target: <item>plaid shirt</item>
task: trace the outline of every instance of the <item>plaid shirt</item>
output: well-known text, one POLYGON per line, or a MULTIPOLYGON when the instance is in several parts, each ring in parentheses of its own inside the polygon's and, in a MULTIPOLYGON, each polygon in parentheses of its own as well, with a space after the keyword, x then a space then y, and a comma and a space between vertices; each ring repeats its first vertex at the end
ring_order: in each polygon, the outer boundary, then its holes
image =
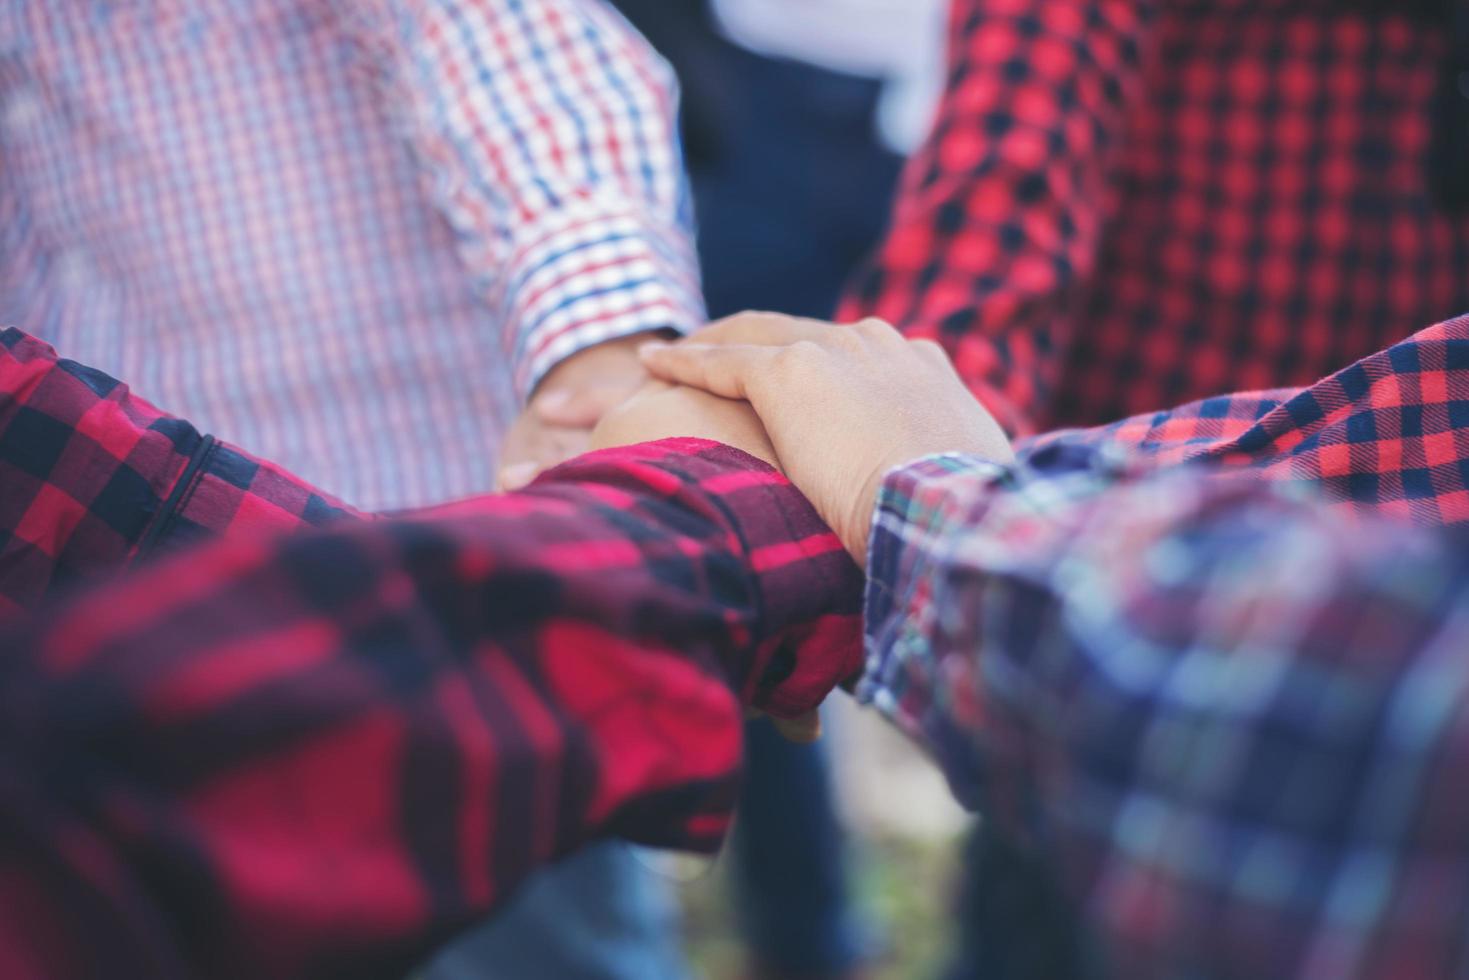
POLYGON ((1457 209, 1469 172, 1469 105, 1455 86, 1469 66, 1469 14, 1446 0, 1293 0, 1282 2, 1127 0, 954 0, 950 85, 933 135, 907 169, 890 233, 870 269, 858 277, 842 316, 876 315, 944 344, 967 382, 1013 432, 1039 432, 1058 425, 1089 425, 1234 390, 1304 384, 1404 337, 1420 325, 1469 308, 1469 216, 1457 209), (1447 11, 1458 8, 1460 40, 1453 49, 1447 11))
POLYGON ((1469 317, 1430 328, 1307 389, 1225 397, 1095 430, 1063 432, 1021 445, 1015 468, 954 456, 922 460, 887 477, 873 534, 866 613, 869 661, 859 693, 933 748, 960 799, 982 808, 991 825, 1023 844, 1081 916, 1087 971, 1114 977, 1442 977, 1469 969, 1461 939, 1469 922, 1469 794, 1459 789, 1469 756, 1469 541, 1432 528, 1469 522, 1469 317), (1384 523, 1384 513, 1421 525, 1384 523))
POLYGON ((85 362, 144 387, 158 402, 368 508, 416 506, 490 488, 501 430, 538 379, 558 361, 591 344, 650 329, 690 330, 704 321, 691 240, 690 208, 675 136, 672 75, 621 18, 593 0, 148 0, 0 0, 0 322, 45 338, 85 362))
POLYGON ((64 587, 107 578, 149 555, 224 534, 248 536, 323 524, 341 516, 363 516, 276 466, 202 434, 188 422, 164 414, 111 377, 91 367, 57 357, 52 348, 14 329, 0 331, 0 560, 0 616, 35 609, 39 602, 64 587))
POLYGON ((661 846, 712 848, 724 834, 736 795, 744 703, 786 716, 809 708, 860 666, 858 569, 798 492, 770 468, 737 451, 700 440, 678 440, 581 457, 515 496, 476 498, 395 521, 360 521, 300 481, 156 412, 116 382, 10 330, 0 346, 0 486, 4 486, 0 594, 19 607, 84 574, 96 585, 77 600, 0 623, 0 976, 402 977, 431 949, 499 904, 531 870, 593 839, 613 835, 661 846), (210 531, 228 539, 101 584, 122 567, 210 531), (308 535, 274 531, 334 519, 332 526, 308 535))
MULTIPOLYGON (((0 744, 26 747, 1 754, 0 973, 86 976, 124 967, 155 975, 397 974, 433 943, 493 905, 535 865, 602 833, 683 846, 711 846, 726 825, 738 752, 739 700, 789 715, 812 704, 855 667, 856 571, 801 497, 767 467, 709 442, 676 441, 586 457, 560 468, 524 494, 471 500, 404 520, 367 523, 288 475, 161 415, 115 382, 12 330, 0 337, 0 482, 5 488, 0 594, 26 609, 64 580, 109 575, 156 550, 224 531, 230 540, 142 571, 50 612, 13 616, 0 637, 0 744), (334 519, 337 528, 283 537, 271 531, 334 519)), ((919 462, 888 477, 874 533, 866 609, 869 661, 859 692, 935 748, 960 796, 1047 856, 1119 975, 1439 976, 1453 964, 1465 909, 1464 796, 1455 792, 1469 606, 1469 550, 1376 515, 1394 509, 1424 525, 1462 522, 1469 395, 1469 318, 1439 325, 1303 391, 1242 395, 1022 445, 1013 470, 958 457, 919 462), (1299 501, 1302 487, 1340 502, 1335 512, 1299 501)))

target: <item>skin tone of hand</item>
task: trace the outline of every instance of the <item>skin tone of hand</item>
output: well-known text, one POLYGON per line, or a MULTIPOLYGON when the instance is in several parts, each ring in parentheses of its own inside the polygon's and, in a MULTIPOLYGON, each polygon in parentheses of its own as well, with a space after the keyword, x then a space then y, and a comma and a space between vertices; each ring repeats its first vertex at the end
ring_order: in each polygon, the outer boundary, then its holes
POLYGON ((777 465, 776 453, 757 415, 748 403, 720 397, 695 389, 650 379, 630 398, 607 413, 591 435, 590 448, 597 449, 641 443, 676 437, 706 438, 737 448, 773 466, 777 465))
POLYGON ((587 451, 592 429, 609 410, 625 401, 648 377, 637 356, 637 348, 658 335, 643 333, 584 349, 560 362, 543 378, 525 408, 506 432, 498 481, 500 489, 515 490, 530 482, 540 471, 587 451))
MULTIPOLYGON (((677 344, 648 343, 640 351, 644 365, 656 377, 731 399, 746 399, 762 421, 785 475, 803 492, 856 559, 864 564, 876 497, 884 475, 893 468, 930 454, 959 451, 1003 463, 1014 459, 1009 440, 990 414, 969 394, 940 346, 924 340, 907 340, 891 326, 875 319, 845 326, 772 314, 748 313, 728 318, 677 344)), ((659 431, 653 438, 686 432, 659 431)))

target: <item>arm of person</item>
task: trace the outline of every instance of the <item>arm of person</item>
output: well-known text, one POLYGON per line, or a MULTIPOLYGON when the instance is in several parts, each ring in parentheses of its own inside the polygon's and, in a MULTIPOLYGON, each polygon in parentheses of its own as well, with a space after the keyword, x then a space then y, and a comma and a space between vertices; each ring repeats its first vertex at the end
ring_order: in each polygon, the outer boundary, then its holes
POLYGON ((406 63, 393 65, 391 93, 401 108, 427 191, 458 236, 459 252, 501 334, 518 404, 531 406, 507 435, 505 461, 543 465, 584 450, 591 424, 646 378, 626 338, 646 333, 686 333, 705 322, 693 241, 692 210, 677 134, 677 88, 672 72, 628 23, 600 0, 439 0, 396 2, 387 50, 408 52, 406 63))
POLYGON ((909 163, 900 187, 889 231, 870 266, 856 278, 837 318, 846 321, 872 315, 901 326, 907 335, 937 341, 946 349, 969 388, 1012 434, 1028 434, 1044 424, 1047 401, 1074 330, 1072 303, 1096 267, 1107 187, 1130 104, 1139 96, 1145 57, 1152 44, 1156 4, 1149 0, 955 0, 951 14, 949 85, 930 138, 909 163))
POLYGON ((1444 884, 1469 870, 1469 849, 1456 831, 1469 807, 1459 774, 1469 761, 1469 666, 1460 654, 1469 638, 1469 568, 1461 542, 1370 519, 1357 523, 1303 493, 1241 474, 1186 467, 1136 472, 1101 450, 1062 448, 1007 467, 969 456, 933 456, 893 472, 884 483, 871 540, 867 620, 869 665, 858 692, 932 749, 960 799, 1032 854, 1077 910, 1104 975, 1128 976, 1448 976, 1462 970, 1469 890, 1444 884))
POLYGON ((1279 482, 1309 484, 1313 492, 1341 509, 1360 514, 1385 514, 1433 528, 1469 520, 1469 416, 1464 369, 1469 365, 1469 317, 1459 317, 1426 328, 1305 388, 1226 394, 1162 412, 1145 414, 1093 429, 1060 431, 1016 444, 1021 458, 1063 447, 1088 447, 1131 456, 1153 468, 1189 462, 1215 469, 1248 469, 1257 477, 1279 482))
POLYGON ((428 513, 263 539, 240 535, 160 562, 0 634, 0 957, 4 976, 138 975, 228 977, 403 976, 438 943, 496 908, 529 872, 591 840, 612 835, 659 846, 712 849, 726 829, 736 794, 744 705, 787 717, 800 715, 860 666, 860 572, 800 494, 771 467, 728 445, 687 439, 589 455, 550 472, 522 494, 473 499, 428 513))
POLYGON ((255 535, 361 515, 284 470, 199 432, 188 422, 163 413, 120 382, 92 368, 58 357, 54 349, 18 330, 0 330, 0 563, 0 617, 33 608, 57 587, 113 574, 136 561, 221 533, 255 535))
MULTIPOLYGON (((871 321, 849 329, 779 317, 741 317, 712 327, 704 342, 650 348, 644 357, 655 375, 752 401, 786 470, 868 568, 866 670, 857 691, 933 750, 959 797, 1036 856, 1085 923, 1105 976, 1438 976, 1462 972, 1469 850, 1457 829, 1469 809, 1459 774, 1469 760, 1469 559, 1461 539, 1322 505, 1319 481, 1267 480, 1220 465, 1163 466, 1121 443, 1055 441, 1012 460, 994 425, 934 349, 871 321)), ((1430 329, 1392 355, 1338 381, 1362 396, 1351 446, 1340 462, 1374 478, 1382 472, 1382 451, 1434 416, 1409 410, 1424 389, 1448 411, 1464 385, 1460 324, 1430 329)), ((1278 452, 1311 438, 1319 415, 1353 418, 1350 402, 1310 406, 1297 395, 1271 435, 1230 452, 1276 443, 1278 452)))

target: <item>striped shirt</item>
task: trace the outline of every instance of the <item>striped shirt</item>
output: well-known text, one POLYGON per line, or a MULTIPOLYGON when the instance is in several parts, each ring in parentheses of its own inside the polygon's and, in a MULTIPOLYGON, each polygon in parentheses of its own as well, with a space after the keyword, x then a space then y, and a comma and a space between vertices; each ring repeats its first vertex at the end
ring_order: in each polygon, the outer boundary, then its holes
POLYGON ((688 200, 674 132, 675 96, 670 73, 621 19, 591 0, 129 0, 0 0, 0 322, 44 337, 103 370, 136 380, 167 408, 274 459, 358 505, 373 508, 409 507, 489 487, 499 435, 536 381, 559 360, 591 344, 654 328, 690 329, 702 321, 688 200))

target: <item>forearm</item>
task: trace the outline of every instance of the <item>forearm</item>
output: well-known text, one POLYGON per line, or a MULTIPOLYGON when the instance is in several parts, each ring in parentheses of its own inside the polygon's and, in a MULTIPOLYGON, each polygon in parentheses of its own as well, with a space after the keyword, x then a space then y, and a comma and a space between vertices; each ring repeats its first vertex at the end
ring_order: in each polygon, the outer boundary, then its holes
POLYGON ((691 206, 678 145, 676 84, 670 71, 636 32, 597 0, 434 0, 403 6, 393 44, 413 53, 393 92, 414 124, 409 136, 424 169, 425 187, 458 235, 461 255, 484 296, 513 370, 517 392, 523 400, 550 369, 579 350, 613 339, 656 330, 691 331, 705 320, 694 253, 691 206))
POLYGON ((348 508, 285 471, 208 437, 185 420, 171 417, 131 392, 128 386, 96 370, 59 357, 51 347, 17 330, 0 331, 0 483, 6 491, 0 505, 0 614, 31 609, 55 588, 111 575, 135 561, 199 539, 227 533, 252 534, 319 523, 353 513, 348 508))
POLYGON ((1469 316, 1430 326, 1307 387, 1223 395, 1160 412, 1152 412, 1093 429, 1062 431, 1017 444, 1017 454, 1023 459, 1076 450, 1125 456, 1150 469, 1187 463, 1215 470, 1245 469, 1270 482, 1305 485, 1325 500, 1352 514, 1387 514, 1432 528, 1469 521, 1469 469, 1463 467, 1469 419, 1463 408, 1465 349, 1469 347, 1469 316))
POLYGON ((0 775, 14 832, 0 835, 11 893, 33 896, 25 921, 38 928, 0 932, 0 953, 49 973, 87 975, 118 967, 209 976, 403 975, 433 944, 492 909, 534 868, 606 833, 672 846, 710 847, 725 829, 735 792, 743 701, 790 713, 810 706, 858 661, 857 573, 840 546, 786 482, 739 452, 687 442, 586 457, 520 495, 469 501, 417 520, 353 524, 264 543, 236 539, 163 564, 48 615, 4 646, 25 653, 0 664, 6 751, 0 775), (776 655, 788 643, 800 645, 793 672, 776 655))
POLYGON ((887 237, 870 268, 859 277, 842 308, 841 320, 877 315, 914 335, 943 342, 969 387, 1012 433, 1030 433, 1045 421, 1047 400, 1072 332, 1068 308, 1095 268, 1106 190, 1127 107, 1138 93, 1145 54, 1151 44, 1154 0, 1038 0, 1001 4, 985 0, 958 0, 952 12, 950 84, 930 139, 908 164, 887 237))
POLYGON ((1313 503, 1246 477, 1187 468, 1146 475, 1103 457, 1073 451, 1018 470, 925 464, 891 478, 873 543, 873 588, 896 598, 869 607, 869 644, 875 651, 861 690, 909 729, 931 739, 955 786, 998 830, 1036 852, 1094 933, 1103 974, 1130 977, 1173 976, 1400 975, 1405 949, 1429 976, 1462 970, 1458 946, 1469 902, 1462 888, 1438 894, 1432 915, 1413 893, 1420 868, 1434 867, 1455 878, 1469 870, 1469 852, 1455 836, 1437 832, 1469 807, 1455 774, 1467 762, 1463 695, 1469 672, 1457 653, 1469 635, 1469 567, 1446 542, 1382 524, 1349 525, 1313 503), (1372 861, 1374 902, 1360 906, 1362 861, 1372 861))

